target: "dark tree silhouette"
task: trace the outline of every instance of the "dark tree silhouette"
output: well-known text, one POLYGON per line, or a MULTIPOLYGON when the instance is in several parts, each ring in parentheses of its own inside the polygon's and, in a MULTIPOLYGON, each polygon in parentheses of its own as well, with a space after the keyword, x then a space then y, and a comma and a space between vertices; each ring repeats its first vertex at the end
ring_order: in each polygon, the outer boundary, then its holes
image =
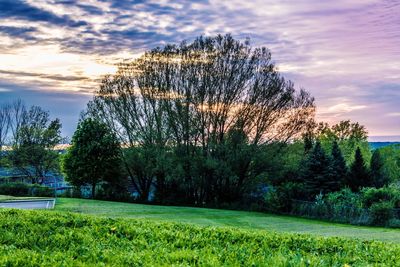
POLYGON ((331 179, 332 177, 330 173, 331 169, 330 167, 331 165, 330 159, 325 153, 321 146, 321 142, 317 141, 314 147, 307 157, 303 171, 302 175, 302 179, 304 183, 305 187, 309 195, 308 194, 309 199, 313 199, 316 194, 323 193, 327 193, 333 191, 332 188, 337 188, 337 181, 331 179))
POLYGON ((331 157, 332 161, 331 162, 331 173, 332 181, 336 181, 336 182, 333 186, 332 191, 336 191, 340 189, 346 182, 347 181, 348 171, 345 160, 339 147, 338 143, 335 140, 332 147, 331 157))
POLYGON ((384 162, 381 156, 379 149, 376 149, 373 153, 371 158, 370 167, 370 174, 372 182, 372 185, 377 188, 379 188, 385 186, 389 181, 388 176, 385 174, 384 169, 384 162))
POLYGON ((371 181, 370 178, 369 173, 364 160, 362 156, 361 151, 359 147, 358 146, 355 152, 354 161, 351 166, 347 184, 353 191, 357 191, 362 187, 366 187, 371 185, 371 181))

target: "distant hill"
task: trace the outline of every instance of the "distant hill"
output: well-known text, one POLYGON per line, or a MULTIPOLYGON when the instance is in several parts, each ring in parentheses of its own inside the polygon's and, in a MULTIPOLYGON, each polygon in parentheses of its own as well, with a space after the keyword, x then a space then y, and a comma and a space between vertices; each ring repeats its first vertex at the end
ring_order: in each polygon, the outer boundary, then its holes
POLYGON ((378 149, 384 147, 392 145, 395 145, 400 144, 400 142, 369 142, 370 147, 374 150, 374 149, 378 149))

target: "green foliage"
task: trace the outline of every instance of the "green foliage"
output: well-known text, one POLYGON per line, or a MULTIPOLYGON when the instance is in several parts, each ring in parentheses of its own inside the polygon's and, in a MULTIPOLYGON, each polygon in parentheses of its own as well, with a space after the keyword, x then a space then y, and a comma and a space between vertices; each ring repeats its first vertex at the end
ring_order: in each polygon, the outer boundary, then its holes
POLYGON ((330 193, 326 195, 326 202, 331 205, 344 206, 348 206, 356 208, 361 208, 362 206, 362 202, 359 196, 359 194, 352 192, 349 188, 345 188, 339 191, 330 193))
POLYGON ((309 154, 306 160, 302 174, 302 180, 304 183, 306 191, 311 199, 315 197, 318 193, 327 193, 338 188, 341 182, 331 175, 331 160, 325 153, 321 146, 320 142, 317 142, 312 150, 309 154))
POLYGON ((381 188, 364 188, 359 192, 353 192, 348 187, 337 192, 333 192, 319 198, 317 198, 315 202, 297 201, 291 204, 291 208, 290 213, 297 215, 315 218, 325 219, 338 222, 365 225, 377 225, 393 227, 397 227, 399 218, 398 210, 400 207, 400 190, 395 187, 385 187, 381 188))
POLYGON ((347 179, 348 171, 345 160, 339 147, 337 142, 335 141, 334 141, 331 153, 331 167, 330 171, 331 179, 337 182, 332 190, 333 191, 339 190, 341 186, 345 184, 347 179))
POLYGON ((379 189, 375 188, 364 188, 361 192, 363 206, 367 208, 371 207, 374 203, 385 202, 391 202, 394 207, 396 208, 400 208, 400 190, 396 187, 384 187, 379 189))
POLYGON ((121 166, 120 155, 121 151, 119 142, 115 135, 109 129, 104 123, 89 118, 80 122, 76 131, 73 136, 71 145, 63 159, 62 167, 68 181, 72 184, 78 187, 87 184, 92 186, 92 197, 95 198, 96 189, 96 185, 101 182, 106 184, 105 192, 110 199, 124 193, 124 181, 121 172, 121 166))
POLYGON ((365 187, 370 186, 372 182, 371 181, 369 173, 362 155, 361 152, 360 148, 357 148, 355 152, 354 161, 351 166, 347 184, 353 191, 358 191, 361 187, 365 187))
POLYGON ((375 150, 373 153, 371 160, 370 167, 370 173, 372 185, 377 188, 382 187, 388 184, 389 182, 389 177, 384 171, 384 162, 382 158, 379 150, 375 150))
POLYGON ((339 146, 348 167, 354 160, 354 152, 357 147, 360 148, 362 156, 365 160, 369 161, 371 154, 369 145, 367 139, 367 132, 364 126, 361 125, 357 122, 353 123, 348 120, 344 121, 341 121, 337 124, 330 126, 328 124, 320 123, 317 128, 316 133, 316 137, 320 140, 321 144, 325 151, 330 151, 333 147, 335 140, 339 146))
POLYGON ((370 211, 371 220, 371 224, 376 225, 386 225, 393 217, 393 203, 388 201, 383 201, 381 202, 373 203, 369 209, 370 211))
POLYGON ((35 197, 54 197, 55 191, 54 193, 54 189, 36 184, 16 183, 3 183, 5 184, 0 184, 0 195, 4 195, 17 196, 26 197, 30 196, 35 197))
POLYGON ((305 197, 304 194, 305 188, 304 190, 304 185, 299 183, 288 182, 278 186, 270 188, 264 197, 264 205, 266 210, 274 212, 290 212, 292 209, 292 201, 295 199, 302 199, 305 197))
POLYGON ((382 159, 383 163, 383 172, 387 178, 390 182, 399 182, 400 180, 400 145, 390 145, 392 146, 387 146, 379 149, 380 155, 382 159))
POLYGON ((400 245, 372 241, 368 242, 334 237, 326 238, 306 235, 240 230, 231 228, 197 227, 184 224, 157 223, 141 220, 131 220, 100 218, 72 214, 32 211, 5 210, 0 212, 0 266, 100 266, 104 265, 123 266, 239 266, 247 265, 260 266, 353 266, 379 265, 394 266, 400 261, 400 245))
POLYGON ((155 146, 145 145, 147 146, 140 146, 127 148, 123 150, 124 158, 124 163, 129 166, 128 171, 132 182, 138 192, 140 201, 148 201, 151 187, 155 182, 157 185, 157 190, 156 201, 161 202, 166 198, 166 192, 167 174, 173 172, 172 158, 168 157, 169 153, 165 149, 155 146))

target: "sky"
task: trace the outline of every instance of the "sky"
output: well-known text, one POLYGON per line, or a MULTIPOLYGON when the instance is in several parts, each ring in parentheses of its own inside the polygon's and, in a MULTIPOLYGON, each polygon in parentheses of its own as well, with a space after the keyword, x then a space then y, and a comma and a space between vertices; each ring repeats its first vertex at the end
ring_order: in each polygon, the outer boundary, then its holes
POLYGON ((102 75, 116 72, 115 64, 123 60, 135 58, 147 50, 170 43, 178 44, 183 40, 190 41, 201 35, 211 36, 230 33, 239 40, 250 38, 253 47, 264 46, 271 50, 273 59, 282 75, 295 83, 296 87, 308 90, 316 99, 318 120, 332 123, 348 119, 359 122, 367 127, 372 140, 394 141, 400 138, 400 0, 340 0, 332 1, 310 0, 255 0, 251 1, 235 0, 184 1, 74 0, 0 0, 0 103, 20 98, 27 104, 40 105, 63 122, 63 135, 72 136, 80 113, 97 88, 102 75))

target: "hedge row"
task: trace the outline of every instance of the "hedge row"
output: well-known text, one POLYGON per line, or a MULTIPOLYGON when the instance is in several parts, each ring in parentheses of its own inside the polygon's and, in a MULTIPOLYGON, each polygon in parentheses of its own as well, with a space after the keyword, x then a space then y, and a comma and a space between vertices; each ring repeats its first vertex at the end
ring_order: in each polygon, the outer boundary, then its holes
POLYGON ((29 196, 36 197, 53 197, 55 193, 53 189, 49 187, 43 186, 37 184, 15 183, 3 183, 5 184, 0 184, 0 195, 8 195, 12 196, 29 197, 29 196))

